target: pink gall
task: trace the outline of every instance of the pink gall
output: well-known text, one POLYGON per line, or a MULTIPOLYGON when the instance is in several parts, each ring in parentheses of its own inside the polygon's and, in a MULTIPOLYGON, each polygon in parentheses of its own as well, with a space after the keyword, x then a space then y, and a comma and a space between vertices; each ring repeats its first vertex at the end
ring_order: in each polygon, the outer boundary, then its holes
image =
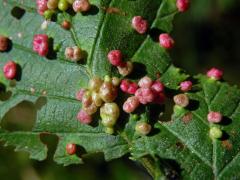
POLYGON ((142 104, 145 104, 153 102, 155 97, 153 91, 149 88, 140 88, 136 91, 135 96, 140 100, 138 101, 142 104))
POLYGON ((11 80, 15 78, 17 73, 17 64, 13 61, 9 61, 4 65, 3 70, 5 78, 11 80))
POLYGON ((212 68, 207 72, 207 76, 212 79, 216 80, 220 80, 221 79, 223 75, 223 71, 222 71, 218 69, 213 67, 214 68, 212 68))
POLYGON ((152 86, 153 82, 151 78, 147 76, 146 76, 142 78, 141 78, 138 83, 139 87, 144 88, 150 88, 152 86))
POLYGON ((159 42, 162 47, 166 49, 170 49, 173 48, 173 47, 175 43, 171 36, 169 34, 165 33, 164 33, 160 35, 159 38, 159 42))
POLYGON ((129 88, 128 87, 127 93, 131 94, 135 94, 136 90, 137 92, 138 86, 135 82, 131 82, 133 83, 130 83, 129 88))
POLYGON ((76 153, 76 148, 77 150, 76 144, 70 143, 69 142, 66 146, 66 150, 67 154, 72 155, 76 153))
POLYGON ((139 105, 140 104, 138 98, 134 96, 130 97, 125 101, 125 103, 123 105, 123 110, 127 113, 132 113, 139 105))
POLYGON ((221 113, 217 112, 214 112, 212 111, 208 113, 207 118, 209 122, 214 123, 218 123, 222 121, 223 117, 221 113))
POLYGON ((135 16, 134 18, 133 16, 132 23, 132 27, 140 34, 145 34, 147 32, 148 28, 148 24, 147 20, 144 19, 140 16, 135 16))
POLYGON ((121 81, 120 88, 123 92, 131 94, 135 94, 136 90, 137 92, 138 86, 135 82, 131 82, 128 80, 125 79, 121 81))
POLYGON ((155 92, 159 93, 164 91, 164 84, 161 82, 157 80, 158 81, 156 81, 152 84, 151 89, 155 92))
POLYGON ((91 6, 91 5, 88 0, 75 0, 72 5, 74 11, 77 12, 86 12, 90 10, 91 6))
POLYGON ((40 15, 43 15, 44 13, 48 8, 47 4, 48 2, 48 0, 36 0, 37 10, 40 15))
POLYGON ((190 6, 190 0, 177 0, 176 5, 179 12, 184 12, 188 10, 190 6))
POLYGON ((107 56, 110 63, 114 66, 123 66, 124 64, 122 60, 122 52, 119 50, 113 50, 109 52, 107 56))
POLYGON ((84 93, 87 91, 84 89, 80 89, 76 94, 76 99, 80 101, 82 101, 82 99, 84 95, 84 93))
POLYGON ((192 88, 192 82, 190 81, 184 81, 180 83, 180 87, 181 91, 186 92, 191 90, 192 88))
POLYGON ((79 123, 86 124, 90 124, 92 121, 92 117, 88 114, 87 113, 87 112, 82 109, 81 109, 77 115, 77 119, 81 122, 79 123))
POLYGON ((129 80, 124 79, 121 81, 120 88, 123 92, 127 93, 129 88, 130 84, 129 80))
POLYGON ((37 52, 40 56, 45 56, 47 55, 49 50, 48 41, 48 36, 45 34, 36 34, 38 35, 34 35, 33 42, 33 51, 37 52))

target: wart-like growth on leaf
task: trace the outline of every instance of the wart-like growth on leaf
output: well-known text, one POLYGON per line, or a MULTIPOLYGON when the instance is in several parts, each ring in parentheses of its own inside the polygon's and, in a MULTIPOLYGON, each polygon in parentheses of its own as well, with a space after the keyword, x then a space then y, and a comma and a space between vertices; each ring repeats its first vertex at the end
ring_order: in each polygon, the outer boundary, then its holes
POLYGON ((107 56, 110 63, 114 66, 124 66, 123 57, 122 52, 119 50, 113 50, 109 52, 107 56))
POLYGON ((77 115, 77 119, 81 122, 79 123, 86 124, 90 124, 92 122, 92 118, 90 114, 89 114, 83 109, 81 109, 77 115))
POLYGON ((105 103, 100 109, 100 115, 102 119, 102 121, 101 121, 104 126, 111 128, 116 124, 117 120, 118 119, 120 114, 120 110, 117 104, 115 103, 105 103))
POLYGON ((190 0, 178 0, 176 1, 176 5, 177 7, 179 12, 184 12, 188 10, 190 5, 190 0))
POLYGON ((221 129, 217 127, 211 127, 209 133, 210 137, 213 139, 218 139, 222 137, 223 133, 221 129))
POLYGON ((139 16, 135 16, 134 18, 133 16, 132 23, 132 27, 140 34, 145 34, 147 32, 148 28, 148 24, 147 20, 143 19, 143 17, 139 16))
POLYGON ((89 80, 88 87, 87 89, 80 89, 76 94, 76 99, 81 101, 82 103, 82 108, 79 112, 77 116, 77 118, 81 123, 85 124, 89 124, 91 123, 93 119, 92 117, 97 111, 100 107, 100 116, 102 120, 102 124, 106 127, 105 131, 108 133, 114 133, 113 126, 115 125, 120 114, 120 110, 119 109, 118 104, 114 103, 115 98, 116 99, 118 92, 118 86, 120 82, 120 80, 116 77, 111 78, 110 76, 106 76, 102 79, 96 76, 89 80))
POLYGON ((15 78, 17 73, 17 64, 13 61, 9 61, 4 65, 3 70, 5 78, 11 80, 15 78))
POLYGON ((47 4, 48 0, 36 0, 37 10, 40 15, 43 15, 44 13, 48 8, 47 4))
POLYGON ((70 155, 72 155, 76 153, 77 147, 76 149, 76 144, 70 143, 66 145, 66 152, 70 155))
POLYGON ((140 104, 138 97, 134 96, 130 97, 125 101, 125 103, 123 105, 123 110, 127 113, 132 113, 140 104))
POLYGON ((71 60, 69 61, 77 62, 83 59, 84 57, 84 53, 79 47, 75 46, 73 47, 67 47, 65 50, 65 55, 66 59, 71 60))
POLYGON ((121 81, 120 87, 121 89, 124 93, 135 94, 136 90, 137 92, 138 87, 137 83, 133 82, 128 81, 130 80, 124 79, 121 81))
POLYGON ((48 37, 46 34, 36 34, 35 36, 34 34, 33 43, 33 50, 39 54, 41 56, 46 56, 48 53, 49 52, 48 37))
POLYGON ((160 34, 159 38, 159 42, 162 47, 166 49, 170 49, 173 48, 173 47, 175 43, 173 39, 169 34, 165 33, 161 34, 160 34))
POLYGON ((186 92, 191 90, 192 88, 192 82, 190 81, 184 81, 180 83, 180 87, 181 91, 186 92))
POLYGON ((117 67, 119 74, 123 75, 121 76, 126 76, 130 74, 132 72, 133 68, 133 63, 129 61, 125 62, 123 60, 123 55, 121 51, 119 50, 111 50, 108 54, 107 56, 108 60, 112 65, 117 67))
POLYGON ((189 97, 185 94, 179 94, 175 96, 174 95, 173 101, 174 99, 175 104, 181 107, 187 107, 189 104, 189 97))
POLYGON ((218 123, 222 121, 223 117, 221 113, 219 112, 215 112, 211 111, 210 113, 209 111, 207 118, 209 122, 214 123, 218 123))
POLYGON ((66 30, 69 30, 71 27, 71 23, 69 21, 65 20, 64 20, 61 25, 62 28, 66 30))
POLYGON ((212 79, 215 80, 220 80, 221 79, 223 75, 223 71, 217 68, 213 68, 215 67, 211 68, 207 73, 207 76, 212 79))
POLYGON ((6 51, 8 49, 9 45, 9 39, 6 37, 2 35, 0 35, 0 52, 6 51))
POLYGON ((146 135, 149 134, 152 128, 151 125, 145 122, 140 121, 138 122, 137 123, 135 127, 136 132, 142 135, 146 135))
POLYGON ((85 12, 89 11, 89 10, 91 7, 91 5, 89 1, 87 0, 76 0, 74 1, 72 6, 74 11, 77 12, 85 12))
POLYGON ((129 61, 128 61, 122 66, 117 66, 117 68, 119 72, 119 74, 120 74, 125 77, 126 76, 128 76, 131 72, 132 74, 133 68, 133 63, 129 61))

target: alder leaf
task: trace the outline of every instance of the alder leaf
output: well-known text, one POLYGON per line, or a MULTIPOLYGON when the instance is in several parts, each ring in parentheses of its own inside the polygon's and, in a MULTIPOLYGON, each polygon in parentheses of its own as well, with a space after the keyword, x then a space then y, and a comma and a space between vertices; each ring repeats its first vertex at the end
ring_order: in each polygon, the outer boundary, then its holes
POLYGON ((103 133, 102 126, 94 127, 80 124, 76 119, 76 115, 81 107, 81 103, 75 99, 75 93, 82 87, 86 87, 89 78, 95 75, 101 76, 110 75, 116 73, 116 69, 113 69, 108 62, 106 56, 109 50, 114 49, 120 49, 124 52, 124 56, 128 59, 143 63, 147 70, 148 74, 162 73, 162 77, 167 76, 172 73, 177 74, 179 78, 174 80, 165 77, 165 83, 170 87, 177 89, 178 83, 187 77, 176 68, 172 64, 168 53, 159 46, 157 42, 151 40, 150 35, 140 35, 131 28, 131 20, 133 16, 140 15, 147 19, 152 27, 165 31, 171 31, 173 17, 176 13, 175 1, 162 1, 156 0, 152 1, 144 0, 139 1, 97 0, 91 0, 92 6, 91 11, 85 14, 77 13, 75 16, 65 12, 58 14, 56 21, 48 22, 48 26, 46 29, 42 28, 45 22, 43 17, 37 14, 35 1, 29 0, 17 1, 11 0, 1 0, 0 3, 3 9, 0 13, 0 33, 11 38, 12 44, 11 50, 0 54, 1 59, 0 64, 1 68, 10 59, 16 61, 21 68, 21 73, 19 79, 12 84, 1 76, 2 81, 6 87, 6 91, 10 91, 12 94, 8 100, 0 102, 0 118, 3 118, 6 113, 12 108, 24 101, 30 101, 36 104, 40 97, 42 104, 37 111, 37 119, 31 132, 8 132, 3 129, 0 138, 9 144, 14 145, 23 151, 25 146, 31 157, 40 160, 44 159, 46 155, 46 147, 41 144, 38 136, 42 133, 49 133, 56 134, 59 138, 59 142, 55 156, 55 160, 66 165, 73 163, 79 163, 83 161, 76 156, 70 156, 65 153, 66 142, 71 141, 83 147, 86 151, 86 153, 103 152, 107 160, 120 157, 129 152, 128 144, 119 136, 113 136, 103 133), (41 33, 47 34, 51 39, 54 47, 58 47, 60 51, 46 58, 41 57, 32 51, 32 42, 34 34, 39 34, 41 33), (83 64, 78 64, 72 63, 65 59, 64 54, 65 48, 74 45, 81 47, 87 54, 87 61, 83 64), (155 48, 154 53, 160 55, 154 59, 143 58, 146 56, 151 57, 148 51, 148 47, 144 47, 146 42, 155 48), (63 30, 60 25, 63 19, 71 21, 72 27, 70 31, 63 30), (39 143, 39 152, 30 150, 31 146, 37 147, 39 143), (31 140, 37 139, 34 144, 31 144, 31 140), (157 59, 157 66, 152 66, 157 59), (29 139, 29 141, 24 141, 20 139, 29 139), (15 135, 19 139, 14 139, 15 135), (141 57, 142 52, 145 55, 141 57))
POLYGON ((75 93, 81 88, 87 87, 89 79, 94 76, 117 75, 117 69, 109 64, 107 57, 108 52, 113 49, 118 49, 122 51, 125 59, 132 61, 138 69, 128 78, 137 79, 146 74, 155 79, 160 75, 161 79, 169 92, 177 93, 180 83, 189 77, 182 70, 174 66, 168 52, 159 45, 157 37, 162 32, 171 32, 173 18, 177 13, 175 0, 91 0, 92 7, 89 12, 85 13, 58 12, 55 20, 47 22, 37 13, 35 1, 29 0, 18 1, 14 0, 0 0, 1 9, 0 14, 0 34, 6 35, 11 39, 12 45, 10 50, 0 54, 0 68, 9 60, 13 60, 18 63, 21 70, 15 82, 4 79, 3 71, 0 75, 1 84, 6 88, 0 94, 9 94, 8 98, 0 98, 0 120, 13 108, 25 100, 35 104, 37 111, 37 116, 34 126, 31 131, 8 131, 2 128, 0 130, 0 139, 6 142, 6 145, 16 146, 16 150, 21 150, 29 152, 31 158, 42 160, 47 157, 47 148, 41 140, 40 136, 45 133, 57 135, 58 143, 54 158, 57 163, 66 165, 82 163, 86 154, 102 152, 106 160, 118 158, 130 153, 132 159, 140 161, 148 170, 155 179, 159 179, 163 177, 176 177, 188 179, 222 179, 239 177, 237 169, 239 165, 239 133, 237 129, 240 115, 240 91, 235 87, 230 86, 226 83, 211 80, 201 74, 197 78, 201 90, 187 93, 191 99, 190 107, 180 112, 174 112, 170 121, 153 116, 148 108, 158 110, 160 114, 165 112, 164 106, 152 107, 146 107, 146 111, 142 109, 140 118, 147 118, 154 127, 151 133, 147 136, 140 136, 135 133, 136 120, 133 114, 129 119, 122 115, 123 122, 130 119, 124 128, 117 128, 117 133, 113 135, 106 134, 100 122, 93 126, 84 125, 77 121, 76 116, 81 107, 81 103, 75 99, 75 93), (209 111, 220 111, 225 117, 225 123, 218 125, 225 133, 224 138, 219 140, 211 140, 208 133, 210 126, 206 118, 209 111), (32 51, 32 42, 34 34, 48 34, 51 41, 52 49, 59 49, 56 53, 52 52, 45 59, 32 51), (81 64, 74 63, 65 59, 64 52, 68 46, 80 46, 86 53, 86 61, 81 64), (137 15, 144 17, 150 24, 149 32, 144 35, 136 33, 131 26, 131 19, 137 15), (84 152, 80 155, 68 155, 65 150, 66 144, 70 142, 77 144, 84 152), (69 31, 61 28, 61 24, 64 19, 70 20, 72 27, 69 31), (185 115, 192 116, 186 120, 185 115))
POLYGON ((217 81, 210 79, 202 75, 197 76, 202 89, 197 92, 187 93, 191 100, 190 107, 185 109, 182 113, 174 112, 170 121, 160 119, 159 123, 155 125, 155 128, 159 130, 159 133, 150 137, 138 138, 135 140, 132 146, 132 154, 134 158, 139 158, 148 155, 162 159, 165 163, 175 159, 178 164, 179 175, 187 179, 233 179, 239 176, 239 171, 235 169, 239 168, 239 138, 240 134, 238 130, 240 119, 240 91, 237 87, 228 85, 227 83, 217 81), (213 125, 208 122, 207 117, 209 111, 221 112, 224 117, 220 124, 213 125), (217 126, 225 133, 221 139, 210 139, 209 132, 211 126, 217 126))

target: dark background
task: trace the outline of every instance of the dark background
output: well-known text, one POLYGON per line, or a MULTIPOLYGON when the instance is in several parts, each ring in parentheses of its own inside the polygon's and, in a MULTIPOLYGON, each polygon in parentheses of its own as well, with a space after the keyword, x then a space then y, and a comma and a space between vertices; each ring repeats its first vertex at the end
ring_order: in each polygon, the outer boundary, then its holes
MULTIPOLYGON (((240 0, 193 0, 191 9, 187 12, 179 15, 175 18, 173 36, 176 42, 175 48, 170 52, 173 60, 174 64, 186 70, 186 72, 192 74, 205 73, 210 67, 215 66, 224 70, 224 79, 232 84, 239 85, 240 67, 240 0)), ((55 179, 60 180, 70 179, 89 180, 144 180, 151 179, 140 165, 132 162, 126 157, 120 160, 115 160, 108 163, 104 163, 103 154, 98 154, 91 157, 86 157, 84 165, 77 165, 65 167, 58 165, 51 160, 56 146, 56 136, 43 137, 43 141, 49 145, 50 150, 47 160, 40 162, 28 159, 28 154, 21 152, 14 152, 14 147, 3 147, 3 143, 0 143, 0 175, 1 179, 15 180, 19 179, 26 180, 51 180, 55 179)), ((16 130, 22 129, 25 130, 31 129, 36 115, 36 111, 33 104, 25 102, 19 105, 8 112, 0 125, 7 129, 16 130), (21 126, 26 124, 30 126, 21 126)))

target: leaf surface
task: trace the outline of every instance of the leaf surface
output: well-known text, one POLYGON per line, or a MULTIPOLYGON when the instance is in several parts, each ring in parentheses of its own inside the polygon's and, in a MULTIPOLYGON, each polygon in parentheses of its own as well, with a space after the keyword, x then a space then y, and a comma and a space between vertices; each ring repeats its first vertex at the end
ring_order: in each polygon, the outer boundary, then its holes
MULTIPOLYGON (((55 162, 66 165, 82 163, 84 155, 102 152, 106 160, 119 158, 128 153, 135 159, 139 160, 146 157, 151 157, 155 163, 155 168, 153 176, 157 179, 161 177, 159 169, 163 170, 166 176, 173 173, 171 168, 182 177, 188 179, 222 179, 239 177, 237 169, 239 165, 239 133, 238 129, 240 114, 240 90, 223 82, 213 81, 201 75, 197 77, 198 83, 201 90, 187 93, 191 100, 190 107, 180 113, 174 112, 170 121, 159 119, 150 120, 155 129, 148 137, 137 136, 134 129, 136 121, 131 119, 124 129, 119 129, 117 135, 109 135, 105 133, 100 123, 93 127, 80 124, 76 119, 76 115, 81 107, 81 103, 75 99, 75 93, 81 88, 87 87, 89 79, 94 76, 117 75, 117 70, 108 63, 107 56, 108 52, 113 49, 120 49, 124 54, 124 59, 132 61, 139 69, 134 70, 136 74, 140 72, 141 76, 147 74, 155 79, 159 76, 169 91, 177 91, 180 83, 188 77, 182 70, 174 66, 168 52, 158 45, 158 35, 163 32, 171 32, 173 19, 177 12, 174 0, 137 0, 133 1, 127 0, 91 0, 92 6, 90 12, 83 14, 79 13, 72 15, 68 12, 59 13, 54 21, 47 23, 36 11, 35 2, 31 0, 16 1, 12 0, 0 0, 0 4, 3 9, 0 13, 0 33, 10 37, 12 41, 12 47, 10 51, 0 54, 0 68, 9 60, 15 60, 21 68, 21 73, 16 81, 8 82, 0 72, 1 81, 6 87, 6 91, 11 92, 11 96, 8 100, 0 99, 0 119, 2 119, 8 111, 23 101, 29 101, 34 103, 37 109, 37 117, 32 131, 19 131, 11 132, 0 128, 0 139, 6 142, 6 144, 16 146, 16 150, 23 150, 30 153, 30 157, 39 160, 45 159, 47 155, 47 148, 40 139, 40 135, 44 133, 54 134, 58 136, 58 145, 54 156, 55 162), (47 34, 50 38, 53 47, 58 49, 56 54, 52 53, 47 58, 39 57, 32 49, 32 42, 34 34, 47 34), (220 111, 224 116, 224 122, 218 125, 224 132, 224 138, 219 140, 213 140, 209 138, 209 128, 214 125, 209 124, 206 117, 209 111, 220 111), (75 64, 65 59, 64 52, 68 46, 80 46, 86 53, 87 57, 85 62, 81 64, 75 64), (148 20, 150 26, 148 34, 140 35, 131 28, 131 19, 137 14, 148 20), (77 155, 70 156, 65 151, 66 143, 75 143, 85 151, 81 157, 77 155), (67 31, 61 28, 61 23, 65 18, 73 24, 71 30, 67 31), (25 9, 19 15, 19 8, 25 9), (186 119, 186 113, 192 117, 186 119), (173 160, 177 165, 172 167, 173 160), (47 28, 42 28, 47 24, 47 28)), ((163 107, 158 107, 159 111, 164 112, 163 107)), ((137 75, 129 78, 141 78, 137 75)))

